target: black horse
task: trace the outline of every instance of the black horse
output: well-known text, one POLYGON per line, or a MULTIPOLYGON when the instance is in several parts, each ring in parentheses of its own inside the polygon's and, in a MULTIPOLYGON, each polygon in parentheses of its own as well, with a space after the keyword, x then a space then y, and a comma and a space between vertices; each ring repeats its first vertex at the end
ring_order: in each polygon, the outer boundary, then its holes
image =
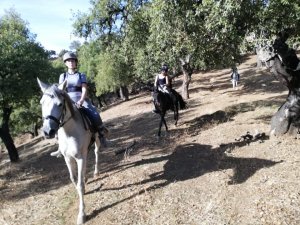
POLYGON ((183 99, 181 95, 177 92, 175 90, 171 89, 175 101, 173 101, 170 95, 170 94, 159 91, 159 90, 152 92, 152 95, 155 107, 161 118, 159 125, 158 136, 159 138, 161 134, 161 131, 162 123, 164 123, 166 130, 168 132, 168 128, 165 119, 165 115, 168 110, 172 110, 174 113, 175 126, 176 125, 179 118, 179 114, 178 111, 186 108, 186 103, 183 99))

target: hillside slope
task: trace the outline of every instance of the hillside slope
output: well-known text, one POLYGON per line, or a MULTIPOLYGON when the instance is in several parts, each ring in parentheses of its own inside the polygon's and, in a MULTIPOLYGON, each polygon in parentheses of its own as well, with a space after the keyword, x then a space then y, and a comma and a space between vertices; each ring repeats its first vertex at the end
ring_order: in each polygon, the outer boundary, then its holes
MULTIPOLYGON (((180 112, 180 119, 177 128, 173 124, 172 112, 167 115, 167 122, 170 128, 169 134, 164 134, 160 141, 156 137, 159 120, 158 116, 150 112, 153 108, 149 92, 132 97, 130 101, 120 103, 106 109, 100 114, 110 130, 111 147, 101 152, 101 175, 97 178, 90 178, 86 188, 86 199, 87 225, 160 224, 240 224, 300 224, 300 161, 299 140, 291 137, 277 138, 268 136, 270 119, 286 98, 287 92, 266 69, 256 69, 255 56, 248 56, 238 68, 242 78, 237 90, 233 90, 230 81, 230 69, 210 71, 193 75, 187 109, 180 112), (265 138, 249 141, 237 140, 248 132, 252 135, 265 132, 265 138), (114 151, 131 146, 128 150, 128 154, 115 156, 114 151)), ((75 224, 78 204, 75 189, 70 183, 64 160, 50 157, 49 153, 57 148, 54 141, 43 141, 39 139, 18 147, 23 162, 9 166, 6 162, 6 154, 4 154, 0 167, 0 224, 75 224)), ((91 151, 89 157, 89 172, 91 177, 93 156, 91 151)), ((180 85, 180 78, 175 81, 176 88, 180 85)))

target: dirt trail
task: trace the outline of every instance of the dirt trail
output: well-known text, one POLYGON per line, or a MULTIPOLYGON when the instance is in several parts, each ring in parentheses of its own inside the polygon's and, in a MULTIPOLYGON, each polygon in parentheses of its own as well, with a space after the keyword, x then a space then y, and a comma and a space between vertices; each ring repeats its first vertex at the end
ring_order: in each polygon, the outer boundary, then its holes
MULTIPOLYGON (((159 120, 156 114, 150 113, 153 108, 149 92, 131 97, 130 101, 117 104, 104 110, 101 115, 111 132, 110 139, 111 147, 101 152, 101 175, 97 178, 92 178, 88 182, 85 195, 87 218, 87 225, 127 225, 137 224, 150 225, 165 224, 175 225, 187 224, 191 225, 222 224, 300 224, 300 161, 299 140, 291 137, 277 138, 268 136, 270 120, 286 97, 287 93, 286 89, 278 83, 270 73, 263 69, 256 69, 255 57, 250 56, 238 68, 242 78, 237 90, 233 90, 230 81, 230 69, 210 71, 193 75, 188 103, 189 108, 181 112, 178 126, 174 127, 171 113, 166 117, 171 131, 158 141, 156 136, 159 120), (252 134, 265 132, 266 138, 250 142, 235 140, 248 132, 252 134), (114 150, 131 145, 135 141, 128 157, 114 155, 114 150)), ((18 225, 47 224, 75 224, 78 204, 75 189, 70 183, 64 160, 50 157, 49 153, 57 148, 55 142, 37 139, 18 147, 22 161, 18 164, 8 165, 5 152, 0 163, 0 224, 18 225)), ((89 173, 91 177, 93 156, 92 151, 89 155, 89 173)), ((176 88, 180 85, 180 78, 175 81, 176 88)))

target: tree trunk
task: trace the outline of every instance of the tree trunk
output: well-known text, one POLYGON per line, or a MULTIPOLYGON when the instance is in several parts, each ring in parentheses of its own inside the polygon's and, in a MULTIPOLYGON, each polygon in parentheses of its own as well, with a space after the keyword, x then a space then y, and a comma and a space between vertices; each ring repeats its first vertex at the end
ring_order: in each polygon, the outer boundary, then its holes
POLYGON ((191 79, 192 73, 193 73, 193 69, 190 64, 190 55, 189 55, 184 59, 182 59, 180 58, 182 73, 183 71, 183 75, 182 92, 182 96, 184 99, 188 99, 189 98, 189 94, 188 90, 191 79))
POLYGON ((3 115, 2 124, 0 130, 0 136, 4 144, 8 151, 11 163, 12 162, 16 162, 20 159, 19 158, 18 152, 14 144, 14 142, 9 132, 9 118, 12 111, 12 109, 10 106, 9 108, 5 107, 3 109, 3 115))
POLYGON ((123 100, 128 101, 129 97, 129 92, 127 87, 125 86, 121 86, 120 89, 120 93, 119 91, 120 95, 120 98, 123 100))
POLYGON ((288 103, 284 103, 273 116, 271 120, 271 135, 276 135, 274 136, 282 135, 288 132, 291 124, 291 120, 290 119, 286 117, 285 111, 287 104, 288 103))
POLYGON ((33 123, 33 136, 36 137, 38 136, 38 128, 39 130, 38 125, 37 123, 33 123))
POLYGON ((288 134, 293 136, 298 134, 300 129, 300 70, 294 70, 289 68, 283 64, 284 60, 299 61, 295 53, 293 52, 288 52, 287 51, 288 55, 284 55, 280 58, 276 55, 269 60, 271 70, 270 70, 279 81, 288 88, 289 92, 287 98, 285 102, 279 109, 272 118, 271 123, 271 134, 278 135, 288 134))
POLYGON ((183 76, 182 91, 182 96, 184 99, 188 99, 189 97, 189 92, 188 90, 191 79, 191 78, 188 74, 184 72, 183 76))

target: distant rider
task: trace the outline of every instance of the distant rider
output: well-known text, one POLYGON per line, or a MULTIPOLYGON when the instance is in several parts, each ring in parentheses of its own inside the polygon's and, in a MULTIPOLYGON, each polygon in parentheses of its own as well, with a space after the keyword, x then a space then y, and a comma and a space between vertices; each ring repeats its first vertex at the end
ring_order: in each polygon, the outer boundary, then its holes
MULTIPOLYGON (((173 102, 174 106, 176 103, 176 98, 172 91, 171 86, 172 88, 171 81, 171 80, 168 74, 168 70, 169 70, 168 66, 164 64, 161 68, 161 72, 155 76, 154 89, 156 92, 157 90, 168 94, 171 98, 173 102)), ((155 113, 159 113, 159 111, 156 107, 153 111, 155 113)))

